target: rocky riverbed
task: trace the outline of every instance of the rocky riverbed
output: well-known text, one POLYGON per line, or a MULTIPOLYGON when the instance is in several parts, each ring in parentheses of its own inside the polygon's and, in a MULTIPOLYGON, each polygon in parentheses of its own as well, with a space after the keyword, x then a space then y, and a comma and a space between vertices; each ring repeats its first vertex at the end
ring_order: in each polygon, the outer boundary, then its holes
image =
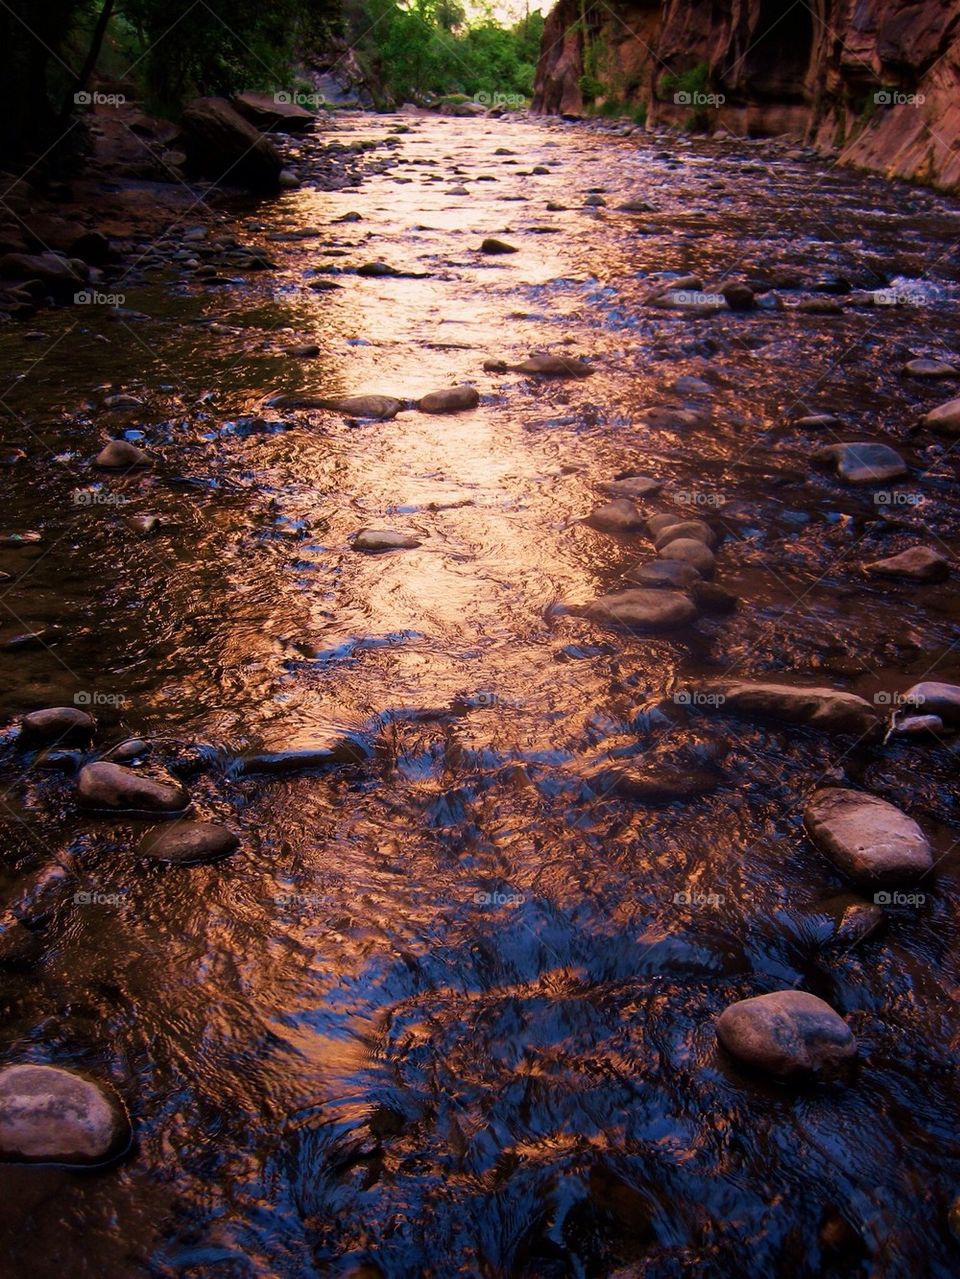
POLYGON ((949 1276, 960 1264, 960 944, 956 774, 960 703, 957 442, 960 425, 960 205, 946 197, 832 169, 788 144, 680 140, 542 121, 341 115, 336 152, 309 140, 286 144, 301 185, 270 201, 205 202, 117 241, 98 266, 27 289, 0 332, 4 526, 0 540, 3 1053, 0 1059, 1 1245, 18 1272, 43 1275, 340 1276, 949 1276))

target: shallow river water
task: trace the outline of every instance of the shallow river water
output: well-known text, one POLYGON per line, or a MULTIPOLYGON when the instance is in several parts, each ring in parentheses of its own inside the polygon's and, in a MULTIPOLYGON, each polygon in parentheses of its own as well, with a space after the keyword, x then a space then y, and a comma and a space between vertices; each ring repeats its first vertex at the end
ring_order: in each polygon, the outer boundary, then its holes
POLYGON ((5 1273, 79 1277, 538 1276, 947 1277, 960 1269, 947 1215, 960 1190, 960 901, 956 756, 949 741, 864 743, 700 712, 683 693, 704 676, 783 677, 851 690, 883 706, 923 677, 960 682, 956 588, 869 582, 860 566, 923 540, 952 554, 960 545, 956 445, 917 424, 958 386, 903 376, 907 359, 960 353, 960 205, 942 196, 840 171, 775 146, 615 138, 556 123, 341 116, 338 137, 388 140, 359 189, 290 192, 274 203, 222 212, 207 233, 264 249, 277 266, 206 285, 170 258, 108 282, 142 318, 112 319, 104 306, 55 310, 1 332, 3 444, 27 455, 4 474, 4 526, 39 531, 39 543, 0 548, 2 712, 2 901, 35 931, 43 952, 32 968, 3 974, 2 1060, 68 1064, 112 1082, 131 1109, 137 1144, 125 1161, 95 1173, 4 1167, 0 1237, 5 1273), (80 814, 73 793, 77 755, 25 759, 13 726, 27 709, 75 703, 78 692, 99 719, 98 751, 135 734, 189 787, 196 812, 237 831, 241 850, 215 865, 164 869, 133 857, 144 824, 80 814), (738 611, 664 637, 624 632, 564 611, 614 589, 650 545, 643 536, 613 537, 584 524, 610 478, 639 472, 665 482, 644 510, 691 511, 723 532, 716 579, 741 598, 738 611), (803 801, 823 780, 843 780, 891 799, 923 823, 939 858, 917 901, 889 906, 885 931, 850 946, 835 926, 851 887, 803 835, 803 801), (730 1001, 793 985, 823 996, 846 1017, 861 1046, 853 1079, 788 1088, 748 1076, 717 1050, 715 1019, 730 1001), (387 423, 263 407, 273 392, 385 393, 409 400, 463 381, 478 387, 480 407, 448 417, 406 409, 387 423), (770 284, 754 312, 698 315, 642 305, 662 273, 770 284), (714 788, 660 806, 621 798, 590 781, 599 763, 616 757, 711 775, 714 788), (823 443, 869 439, 894 444, 912 468, 894 490, 850 489, 811 458, 823 443), (150 470, 110 478, 88 467, 105 437, 128 431, 152 454, 150 470), (539 352, 587 358, 592 377, 545 380, 482 367, 539 352), (414 533, 420 548, 363 555, 350 540, 364 526, 414 533), (321 750, 348 738, 359 763, 280 756, 271 772, 248 767, 251 754, 321 750), (801 300, 840 296, 841 315, 796 309, 801 300), (376 260, 423 278, 356 275, 376 260), (518 247, 513 255, 480 254, 487 235, 518 247), (899 305, 867 305, 860 291, 892 290, 899 305), (816 412, 837 415, 836 427, 793 426, 816 412), (161 525, 145 538, 128 521, 148 513, 161 525), (320 346, 313 359, 283 353, 303 341, 320 346), (105 408, 121 392, 144 407, 105 408))

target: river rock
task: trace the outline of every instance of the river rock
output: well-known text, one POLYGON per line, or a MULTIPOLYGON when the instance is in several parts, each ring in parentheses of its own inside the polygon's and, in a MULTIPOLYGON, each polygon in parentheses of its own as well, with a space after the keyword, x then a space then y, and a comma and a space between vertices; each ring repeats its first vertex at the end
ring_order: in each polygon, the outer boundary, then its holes
POLYGON ((950 569, 950 562, 944 555, 934 548, 925 546, 915 546, 889 558, 865 564, 864 571, 871 576, 893 578, 901 578, 923 583, 941 582, 948 577, 950 569))
POLYGON ((291 95, 271 94, 260 92, 245 92, 234 95, 232 102, 235 110, 259 130, 293 134, 302 134, 313 130, 316 120, 316 115, 296 103, 283 100, 291 95))
POLYGON ((112 1091, 68 1070, 46 1065, 20 1064, 0 1068, 0 1156, 6 1160, 86 1166, 102 1163, 124 1151, 130 1143, 130 1123, 122 1104, 112 1091))
POLYGON ((879 797, 844 788, 823 788, 813 794, 804 813, 804 823, 813 841, 843 871, 856 881, 874 884, 895 883, 920 876, 932 869, 933 857, 931 847, 919 826, 898 808, 879 797))
POLYGON ((642 561, 627 571, 624 576, 631 581, 648 588, 670 588, 680 590, 690 589, 694 584, 702 581, 700 575, 692 565, 683 562, 664 559, 646 562, 642 561))
POLYGON ((754 291, 749 285, 743 282, 733 282, 724 286, 721 290, 723 296, 731 310, 742 312, 753 310, 756 304, 754 291))
POLYGON ((190 806, 190 798, 186 791, 172 779, 160 781, 144 773, 106 761, 98 761, 84 766, 79 775, 77 789, 78 800, 83 807, 103 811, 120 811, 177 814, 185 811, 190 806))
POLYGON ((904 703, 913 706, 922 707, 924 715, 938 715, 944 723, 953 726, 960 726, 960 686, 936 681, 925 681, 912 686, 904 695, 904 703))
POLYGON ((20 738, 24 745, 48 745, 64 743, 85 743, 91 741, 96 729, 96 722, 92 716, 77 706, 44 708, 25 715, 21 722, 20 738))
POLYGON ((393 530, 366 528, 357 533, 353 541, 353 549, 358 551, 375 552, 400 549, 414 549, 421 546, 422 542, 414 536, 393 530))
POLYGON ((41 281, 42 291, 61 301, 71 301, 77 293, 83 291, 88 272, 85 267, 82 271, 77 268, 76 259, 68 259, 51 251, 39 254, 6 253, 0 259, 0 278, 27 281, 41 281))
POLYGON ((207 822, 176 821, 166 826, 148 831, 141 840, 138 849, 139 855, 152 860, 183 865, 190 865, 218 860, 234 852, 239 845, 239 840, 233 832, 223 826, 207 822))
POLYGON ((651 497, 663 488, 663 480, 652 480, 648 475, 629 475, 620 480, 608 480, 599 486, 604 493, 609 493, 611 497, 627 497, 632 500, 645 497, 651 497))
POLYGON ((151 465, 151 459, 143 450, 126 440, 112 440, 97 454, 92 465, 100 469, 123 469, 144 467, 151 465))
POLYGON ((956 398, 930 411, 922 420, 925 426, 950 434, 960 434, 960 398, 956 398))
POLYGON ((892 735, 912 738, 937 737, 945 731, 945 723, 938 715, 912 715, 894 721, 891 730, 892 735))
POLYGON ((491 237, 484 239, 481 245, 481 252, 485 254, 494 255, 512 254, 519 252, 518 248, 504 241, 491 237))
POLYGON ((393 397, 374 394, 364 394, 336 399, 319 396, 304 392, 276 394, 265 401, 268 407, 287 409, 324 409, 339 412, 347 416, 377 420, 392 420, 403 406, 403 402, 393 397))
POLYGON ((601 765, 587 777, 587 784, 600 795, 612 793, 625 800, 656 805, 690 800, 715 791, 721 780, 720 774, 708 769, 659 763, 645 764, 640 763, 601 765))
POLYGON ((480 399, 479 392, 473 387, 464 385, 429 393, 417 402, 417 407, 420 411, 430 414, 443 414, 475 409, 479 403, 480 399))
POLYGON ((715 558, 713 552, 701 541, 687 537, 681 537, 666 544, 658 552, 658 558, 681 561, 692 565, 704 578, 712 576, 715 566, 715 558))
POLYGON ((824 430, 837 428, 841 426, 841 420, 832 414, 811 414, 793 420, 792 425, 801 429, 824 430))
POLYGON ((808 725, 829 733, 877 736, 883 727, 878 710, 864 699, 854 694, 826 687, 801 687, 770 682, 755 682, 736 680, 716 680, 702 685, 700 691, 713 699, 694 703, 706 709, 718 709, 737 716, 767 718, 790 724, 808 725))
POLYGON ((684 517, 667 513, 654 513, 648 517, 646 524, 646 528, 649 534, 654 538, 667 527, 683 522, 684 517))
POLYGON ((581 378, 589 376, 593 373, 593 369, 583 361, 575 358, 542 355, 533 357, 512 366, 514 371, 537 376, 581 378))
POLYGON ((654 630, 675 628, 691 623, 697 618, 697 608, 686 595, 667 589, 647 589, 637 588, 606 595, 574 611, 595 621, 623 627, 654 630))
POLYGON ((712 549, 716 544, 716 536, 712 529, 704 522, 699 520, 682 520, 663 527, 655 536, 655 546, 657 550, 661 550, 671 542, 684 538, 690 538, 701 542, 712 549))
POLYGON ((277 148, 223 98, 206 97, 193 100, 185 108, 182 118, 183 145, 189 169, 228 184, 245 186, 253 190, 275 192, 279 189, 280 174, 284 166, 277 148))
POLYGON ((295 344, 284 348, 284 354, 297 358, 314 358, 320 354, 320 346, 315 343, 304 343, 302 344, 295 344))
POLYGON ((834 463, 839 476, 850 484, 877 484, 906 475, 908 468, 902 457, 892 448, 884 444, 869 442, 831 444, 820 449, 813 455, 816 461, 834 463))
POLYGON ((594 510, 587 521, 592 527, 605 532, 616 534, 629 534, 641 531, 644 527, 645 521, 643 516, 634 504, 628 498, 619 498, 602 505, 594 510))
POLYGON ((696 605, 702 612, 717 615, 724 615, 734 612, 738 608, 739 600, 735 594, 722 586, 711 582, 696 581, 689 586, 690 596, 696 605))
POLYGON ((779 1077, 833 1070, 856 1057, 857 1042, 846 1023, 826 1002, 807 992, 795 990, 783 990, 743 1000, 731 1005, 721 1014, 716 1026, 717 1035, 724 1048, 743 1062, 779 1077))
POLYGON ((930 379, 951 378, 960 377, 960 368, 954 365, 938 359, 932 359, 920 358, 909 361, 905 367, 905 372, 912 376, 930 379))

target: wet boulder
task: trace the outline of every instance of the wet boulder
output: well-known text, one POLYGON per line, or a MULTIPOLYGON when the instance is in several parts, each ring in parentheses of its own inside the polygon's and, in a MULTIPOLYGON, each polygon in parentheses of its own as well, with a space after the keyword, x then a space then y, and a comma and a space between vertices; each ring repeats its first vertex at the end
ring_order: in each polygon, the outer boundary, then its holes
POLYGON ((923 419, 923 425, 948 434, 960 434, 960 398, 956 398, 934 409, 925 415, 923 419))
POLYGON ((663 487, 663 482, 641 475, 632 475, 615 480, 603 482, 599 486, 602 491, 612 497, 621 497, 637 500, 658 494, 663 487))
POLYGON ((588 604, 571 610, 594 621, 628 629, 654 630, 666 630, 688 625, 697 619, 697 608, 686 595, 667 589, 651 589, 635 588, 603 596, 588 604))
POLYGON ((853 1059, 857 1052, 856 1040, 843 1018, 823 1000, 807 992, 796 990, 783 990, 743 1000, 729 1006, 718 1019, 716 1029, 718 1038, 725 1049, 744 1063, 781 1078, 814 1073, 833 1072, 853 1059))
POLYGON ((476 408, 480 400, 479 392, 475 388, 464 385, 429 393, 417 402, 417 407, 420 411, 431 414, 443 414, 469 410, 476 408))
POLYGON ((688 538, 699 541, 710 548, 715 547, 717 541, 716 534, 703 520, 679 520, 675 523, 666 524, 655 536, 654 544, 657 551, 663 550, 669 543, 684 538, 688 538))
POLYGON ((869 576, 902 579, 923 583, 931 583, 942 582, 948 577, 950 569, 950 561, 940 552, 934 548, 926 546, 915 546, 891 557, 865 564, 863 569, 869 576))
POLYGON ((323 409, 338 412, 350 417, 375 420, 391 420, 403 407, 403 402, 395 397, 376 394, 363 394, 333 399, 305 392, 275 394, 266 400, 266 406, 288 410, 303 409, 323 409))
POLYGON ((219 860, 229 855, 239 847, 239 841, 236 835, 226 827, 207 822, 176 821, 170 824, 148 831, 140 841, 138 852, 141 857, 150 860, 181 865, 192 865, 219 860))
POLYGON ((646 562, 642 561, 627 571, 625 577, 641 586, 652 588, 668 588, 680 590, 689 590, 694 584, 702 581, 699 572, 691 565, 683 562, 664 559, 646 562))
POLYGON ((82 744, 91 741, 96 730, 96 720, 78 706, 44 708, 25 715, 21 721, 20 740, 24 746, 48 746, 56 744, 82 744))
POLYGON ((289 100, 290 95, 282 93, 274 94, 259 92, 243 92, 233 96, 232 105, 241 116, 260 131, 294 134, 302 134, 313 130, 317 118, 312 112, 289 100))
POLYGON ((513 254, 519 251, 517 247, 496 238, 489 237, 484 239, 481 245, 481 252, 488 255, 498 255, 513 254))
POLYGON ((510 367, 515 371, 535 376, 570 378, 583 378, 591 375, 594 371, 587 363, 577 358, 542 355, 537 355, 510 367))
POLYGON ((680 561, 692 565, 703 578, 711 577, 715 568, 715 557, 710 548, 701 541, 690 537, 681 537, 664 544, 658 551, 658 558, 680 561))
POLYGON ((182 786, 172 778, 159 779, 147 774, 108 761, 98 761, 87 765, 80 771, 77 787, 78 800, 82 807, 98 811, 105 811, 171 814, 183 813, 190 805, 190 798, 182 786))
POLYGON ((908 473, 908 468, 902 457, 891 447, 880 443, 861 442, 830 444, 814 453, 814 460, 823 463, 833 463, 840 478, 853 485, 878 484, 904 476, 908 473))
POLYGON ((355 551, 377 552, 401 549, 414 549, 422 545, 421 540, 412 535, 393 530, 366 528, 357 533, 352 544, 355 551))
POLYGON ((145 467, 151 465, 151 459, 146 452, 127 440, 117 439, 109 441, 94 459, 93 464, 96 468, 116 470, 145 467))
POLYGON ((42 289, 42 294, 47 294, 59 301, 72 301, 77 293, 83 291, 88 273, 84 264, 77 259, 68 259, 57 253, 47 252, 38 254, 7 253, 0 257, 0 279, 22 281, 39 281, 42 289))
POLYGON ((602 505, 592 512, 587 521, 593 527, 601 531, 614 534, 633 534, 643 530, 645 522, 644 517, 633 503, 628 498, 618 498, 602 505))
POLYGON ((255 191, 276 192, 279 188, 283 162, 275 146, 223 98, 202 97, 187 104, 182 117, 183 146, 189 170, 227 184, 243 186, 255 191))
POLYGON ((953 378, 960 377, 960 367, 942 360, 926 358, 918 358, 908 362, 905 367, 905 373, 918 378, 933 379, 953 378))
POLYGON ((804 812, 804 824, 813 842, 844 872, 856 881, 871 884, 895 883, 917 878, 933 868, 933 856, 931 847, 918 824, 892 804, 876 796, 844 788, 822 788, 813 794, 804 812))
POLYGON ((936 681, 925 681, 912 686, 904 695, 904 702, 911 706, 921 707, 924 715, 936 715, 946 724, 956 727, 960 726, 960 686, 936 681))
POLYGON ((882 730, 882 719, 875 707, 857 695, 827 687, 802 687, 777 683, 736 680, 716 680, 701 685, 694 704, 704 709, 714 709, 737 716, 773 720, 788 724, 807 725, 829 733, 851 734, 858 736, 878 736, 882 730))
POLYGON ((125 1151, 131 1140, 130 1123, 122 1103, 110 1089, 71 1071, 48 1065, 19 1064, 0 1069, 0 1157, 10 1161, 51 1163, 81 1166, 101 1164, 125 1151))

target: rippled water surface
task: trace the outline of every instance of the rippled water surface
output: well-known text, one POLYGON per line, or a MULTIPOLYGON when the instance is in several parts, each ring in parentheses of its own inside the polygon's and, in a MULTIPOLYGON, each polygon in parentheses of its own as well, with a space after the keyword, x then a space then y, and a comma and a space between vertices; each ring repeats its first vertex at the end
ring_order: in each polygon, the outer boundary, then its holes
MULTIPOLYGON (((960 1190, 960 1051, 956 755, 945 745, 894 743, 882 748, 689 711, 674 695, 702 675, 791 675, 888 699, 923 677, 960 682, 956 589, 867 582, 859 566, 923 539, 953 553, 960 544, 956 451, 916 424, 955 389, 902 376, 910 356, 957 354, 960 208, 944 197, 829 169, 772 146, 640 142, 550 124, 408 118, 360 188, 327 194, 304 188, 262 207, 228 211, 209 233, 266 249, 277 267, 206 287, 172 263, 125 278, 126 305, 147 317, 114 322, 98 307, 65 309, 1 331, 3 443, 28 455, 4 476, 4 524, 42 533, 39 544, 5 549, 0 643, 42 630, 43 645, 1 650, 3 720, 88 693, 106 746, 135 733, 189 786, 196 811, 239 832, 242 850, 212 867, 146 868, 132 856, 142 826, 77 813, 71 759, 28 761, 4 738, 2 893, 43 939, 39 964, 4 977, 3 1059, 70 1063, 115 1083, 135 1117, 137 1150, 99 1174, 5 1168, 1 1241, 11 1273, 77 1276, 390 1276, 950 1276, 960 1269, 946 1214, 960 1190), (739 611, 668 638, 624 634, 564 611, 615 588, 650 545, 587 526, 605 480, 639 471, 666 483, 649 510, 695 510, 723 530, 717 579, 741 597, 739 611), (940 859, 919 907, 890 908, 885 932, 855 947, 836 935, 847 885, 802 834, 804 798, 825 778, 863 785, 908 809, 932 836, 940 859), (861 1043, 854 1080, 790 1090, 746 1077, 717 1053, 714 1019, 730 1001, 794 984, 829 999, 861 1043), (263 407, 273 392, 385 393, 409 400, 461 381, 482 392, 478 409, 446 418, 407 409, 387 423, 263 407), (588 782, 597 763, 618 757, 711 773, 714 791, 660 807, 625 801, 588 782), (641 304, 660 273, 768 282, 757 312, 696 317, 641 304), (836 438, 892 442, 912 468, 889 501, 843 486, 810 455, 836 438), (258 773, 243 764, 251 753, 322 749, 347 735, 363 762, 258 773), (139 431, 156 465, 117 479, 88 468, 104 436, 139 431), (482 368, 540 351, 588 358, 591 378, 547 381, 482 368), (365 556, 349 540, 365 525, 414 533, 421 548, 365 556), (854 288, 837 317, 795 310, 839 276, 854 288), (354 268, 377 259, 425 278, 364 278, 354 268), (892 287, 903 306, 866 306, 857 292, 892 287), (834 412, 842 427, 799 429, 792 420, 834 412), (506 257, 477 251, 491 234, 520 248, 506 257), (107 411, 103 399, 122 390, 146 407, 107 411), (145 539, 127 521, 150 513, 162 526, 145 539), (320 345, 311 360, 283 353, 297 341, 320 345)), ((341 117, 340 135, 383 140, 400 118, 341 117)))

